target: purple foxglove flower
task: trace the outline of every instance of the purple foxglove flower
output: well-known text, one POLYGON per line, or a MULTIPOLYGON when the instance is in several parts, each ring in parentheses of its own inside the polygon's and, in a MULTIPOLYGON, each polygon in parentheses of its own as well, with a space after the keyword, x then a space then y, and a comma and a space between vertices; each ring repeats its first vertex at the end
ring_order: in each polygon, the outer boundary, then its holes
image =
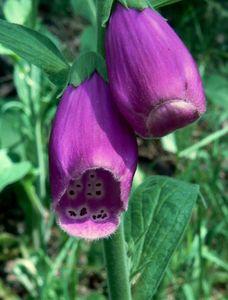
POLYGON ((191 55, 181 40, 160 14, 149 8, 139 11, 132 9, 127 9, 119 4, 110 19, 108 28, 106 34, 106 50, 107 62, 110 85, 117 104, 120 110, 134 130, 140 135, 144 137, 161 137, 196 120, 205 110, 205 99, 201 79, 196 65, 191 55))
POLYGON ((98 74, 94 73, 91 78, 82 83, 79 87, 68 86, 58 107, 52 129, 49 146, 49 162, 51 189, 53 201, 53 207, 56 213, 60 227, 70 235, 90 239, 95 239, 107 236, 114 232, 118 228, 120 212, 127 210, 128 198, 134 173, 137 165, 137 146, 134 134, 120 114, 114 103, 108 86, 98 74))

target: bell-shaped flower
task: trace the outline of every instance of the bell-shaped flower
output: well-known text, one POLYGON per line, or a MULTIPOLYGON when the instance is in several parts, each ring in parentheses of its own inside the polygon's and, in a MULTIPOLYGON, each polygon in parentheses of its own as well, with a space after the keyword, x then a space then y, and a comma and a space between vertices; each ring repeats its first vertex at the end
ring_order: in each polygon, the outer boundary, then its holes
POLYGON ((67 87, 57 110, 52 129, 49 146, 49 162, 51 189, 53 201, 53 208, 57 215, 58 222, 61 228, 70 235, 90 239, 95 239, 107 236, 114 232, 118 226, 121 212, 127 209, 128 199, 133 177, 137 163, 137 145, 134 133, 120 114, 113 101, 108 85, 96 72, 91 77, 76 88, 71 85, 67 87))
POLYGON ((185 126, 197 120, 205 110, 205 99, 201 79, 196 65, 191 55, 181 40, 163 17, 152 9, 148 8, 141 11, 134 9, 128 9, 118 4, 110 19, 106 34, 106 52, 109 80, 111 88, 116 102, 120 110, 134 130, 140 135, 144 137, 161 137, 177 129, 185 126))

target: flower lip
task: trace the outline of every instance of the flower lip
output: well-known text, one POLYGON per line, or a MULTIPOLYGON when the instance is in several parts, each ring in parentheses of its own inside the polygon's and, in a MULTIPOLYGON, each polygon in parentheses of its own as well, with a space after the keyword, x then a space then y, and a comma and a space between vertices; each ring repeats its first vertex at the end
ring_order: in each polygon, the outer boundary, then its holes
POLYGON ((70 180, 68 187, 55 208, 58 218, 58 222, 62 229, 70 235, 88 239, 95 239, 104 237, 109 235, 115 231, 119 224, 119 218, 120 214, 124 209, 124 205, 121 199, 120 182, 114 178, 111 172, 101 168, 97 169, 90 169, 86 171, 79 177, 70 180))
POLYGON ((177 99, 175 100, 171 100, 167 102, 164 102, 155 107, 149 114, 146 124, 148 129, 148 136, 152 135, 153 137, 158 138, 170 133, 187 125, 197 120, 200 116, 199 112, 195 106, 189 102, 181 99, 177 99))

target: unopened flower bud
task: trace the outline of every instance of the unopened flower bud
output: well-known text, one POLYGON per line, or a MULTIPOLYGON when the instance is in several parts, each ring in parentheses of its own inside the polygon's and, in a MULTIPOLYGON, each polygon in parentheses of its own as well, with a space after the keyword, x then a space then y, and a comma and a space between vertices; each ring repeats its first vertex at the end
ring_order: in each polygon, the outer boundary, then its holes
POLYGON ((199 118, 201 114, 205 112, 205 99, 201 79, 196 65, 191 55, 183 43, 174 31, 160 14, 149 8, 140 11, 133 9, 128 9, 119 4, 110 19, 106 35, 106 51, 108 71, 110 85, 116 102, 120 110, 134 130, 140 135, 144 137, 161 137, 177 129, 185 126, 193 122, 199 118))

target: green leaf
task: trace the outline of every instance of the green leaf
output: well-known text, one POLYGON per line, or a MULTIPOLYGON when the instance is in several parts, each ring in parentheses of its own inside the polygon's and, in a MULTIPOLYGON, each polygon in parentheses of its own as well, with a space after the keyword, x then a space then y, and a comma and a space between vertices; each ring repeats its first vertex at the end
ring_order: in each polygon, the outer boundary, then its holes
POLYGON ((17 163, 13 163, 10 159, 7 154, 5 150, 0 150, 0 166, 1 164, 0 173, 0 191, 2 191, 6 186, 15 182, 19 180, 25 176, 30 170, 31 169, 31 165, 30 163, 26 161, 17 163))
POLYGON ((26 60, 30 63, 35 65, 40 68, 48 75, 50 80, 57 85, 64 85, 67 80, 68 75, 69 67, 65 59, 61 53, 53 43, 48 38, 41 34, 35 31, 20 25, 9 23, 5 21, 0 19, 0 43, 4 46, 8 48, 26 60))
POLYGON ((0 55, 5 55, 14 56, 12 55, 16 56, 15 55, 12 51, 0 44, 0 55))
POLYGON ((95 1, 93 0, 71 0, 71 5, 75 14, 81 16, 91 23, 92 24, 96 24, 96 10, 95 1))
POLYGON ((74 63, 71 68, 70 75, 69 83, 75 85, 73 86, 77 86, 87 79, 96 71, 101 75, 104 80, 107 80, 107 76, 106 65, 104 60, 102 56, 94 52, 88 52, 79 56, 74 63))
POLYGON ((10 22, 24 25, 29 17, 30 14, 32 9, 32 1, 30 0, 8 0, 4 3, 3 10, 4 14, 7 20, 10 22))
POLYGON ((134 300, 144 300, 151 299, 155 292, 163 276, 170 259, 179 243, 191 216, 192 210, 197 198, 199 191, 198 185, 190 184, 167 177, 159 176, 153 177, 148 177, 145 182, 138 187, 131 197, 129 208, 124 219, 125 237, 128 244, 129 257, 131 264, 131 276, 134 282, 133 291, 134 300))

